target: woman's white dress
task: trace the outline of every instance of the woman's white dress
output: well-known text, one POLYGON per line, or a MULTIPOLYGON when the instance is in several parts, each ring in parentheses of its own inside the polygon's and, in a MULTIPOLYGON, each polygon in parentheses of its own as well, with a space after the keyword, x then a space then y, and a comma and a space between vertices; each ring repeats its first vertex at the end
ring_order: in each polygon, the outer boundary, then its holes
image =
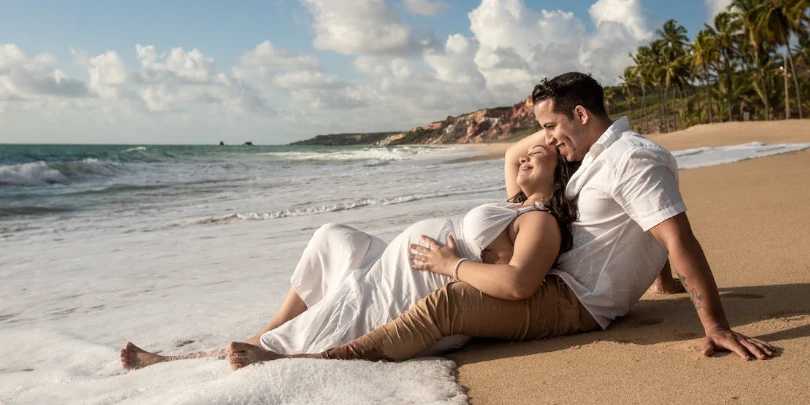
MULTIPOLYGON (((423 220, 413 224, 387 244, 381 239, 345 225, 327 224, 317 230, 307 246, 291 279, 292 286, 308 307, 305 312, 281 326, 262 335, 260 341, 264 348, 281 354, 315 353, 347 343, 394 319, 414 305, 422 298, 452 281, 450 277, 427 271, 416 271, 411 268, 413 263, 408 257, 410 243, 426 245, 421 236, 426 235, 444 244, 449 233, 455 237, 460 255, 472 261, 481 261, 481 253, 517 216, 529 210, 546 208, 541 205, 516 209, 519 204, 507 203, 489 203, 474 208, 459 218, 438 218, 423 220)), ((430 353, 460 347, 469 339, 459 336, 447 338, 437 344, 430 353)))

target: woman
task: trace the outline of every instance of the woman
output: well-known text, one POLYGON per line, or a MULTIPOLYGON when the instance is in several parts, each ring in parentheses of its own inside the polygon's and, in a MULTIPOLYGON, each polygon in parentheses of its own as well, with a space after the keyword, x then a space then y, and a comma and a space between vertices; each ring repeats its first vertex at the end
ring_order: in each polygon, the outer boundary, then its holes
MULTIPOLYGON (((263 331, 247 341, 245 347, 258 349, 257 353, 289 355, 314 354, 343 345, 387 323, 414 306, 421 298, 459 278, 487 295, 506 300, 518 300, 532 296, 539 288, 558 254, 571 246, 570 224, 576 217, 575 205, 564 197, 565 185, 573 170, 554 149, 542 144, 533 146, 520 160, 520 170, 511 182, 521 191, 508 202, 485 204, 473 209, 459 219, 438 218, 421 221, 408 228, 387 245, 377 238, 343 225, 326 225, 316 232, 306 249, 292 277, 292 287, 280 310, 263 331), (447 246, 440 246, 437 241, 447 240, 447 246), (427 248, 418 242, 427 242, 427 248)), ((161 356, 146 352, 128 342, 121 352, 121 363, 127 370, 177 358, 225 357, 226 349, 186 356, 161 356)), ((444 350, 460 346, 468 339, 462 336, 449 339, 443 336, 413 354, 424 353, 424 349, 444 350)), ((245 365, 232 359, 232 368, 245 365)), ((246 356, 255 361, 269 359, 246 356)))

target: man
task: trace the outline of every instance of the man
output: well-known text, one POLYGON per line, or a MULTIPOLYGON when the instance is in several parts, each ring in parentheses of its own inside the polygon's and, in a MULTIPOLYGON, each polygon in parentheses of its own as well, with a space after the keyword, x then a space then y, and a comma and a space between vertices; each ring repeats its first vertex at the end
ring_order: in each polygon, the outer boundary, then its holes
MULTIPOLYGON (((669 257, 692 301, 705 331, 703 354, 710 357, 716 350, 731 350, 746 360, 773 356, 773 347, 767 343, 732 331, 725 316, 713 276, 701 247, 692 233, 678 185, 677 166, 671 154, 658 145, 631 131, 626 117, 611 121, 605 111, 602 87, 591 76, 573 72, 543 81, 532 92, 535 117, 544 130, 515 143, 506 153, 507 196, 519 192, 514 182, 519 168, 519 158, 532 146, 543 142, 555 148, 569 161, 582 161, 566 188, 566 196, 578 199, 579 219, 573 226, 573 249, 559 256, 557 268, 551 270, 540 290, 524 300, 508 301, 492 298, 463 283, 453 283, 433 293, 395 320, 350 343, 319 354, 295 356, 345 359, 402 360, 414 357, 446 336, 455 335, 522 340, 542 338, 605 328, 617 317, 625 315, 652 283, 669 257)), ((285 357, 245 343, 231 343, 228 357, 234 370, 255 362, 285 357)), ((457 280, 464 281, 463 266, 458 269, 457 280)))

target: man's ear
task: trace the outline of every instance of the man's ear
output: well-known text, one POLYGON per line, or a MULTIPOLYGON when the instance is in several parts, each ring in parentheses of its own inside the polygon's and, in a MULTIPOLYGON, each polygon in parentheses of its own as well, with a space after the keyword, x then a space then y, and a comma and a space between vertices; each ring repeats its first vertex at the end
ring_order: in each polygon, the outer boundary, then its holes
POLYGON ((590 118, 590 115, 589 111, 582 106, 578 104, 575 108, 574 113, 574 119, 579 121, 582 125, 586 125, 590 118))

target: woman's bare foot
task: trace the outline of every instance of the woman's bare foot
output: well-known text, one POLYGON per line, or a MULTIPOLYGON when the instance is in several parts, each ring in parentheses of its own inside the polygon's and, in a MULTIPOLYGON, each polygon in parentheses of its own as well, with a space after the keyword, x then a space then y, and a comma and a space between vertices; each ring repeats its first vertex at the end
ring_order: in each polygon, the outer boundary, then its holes
POLYGON ((274 360, 287 357, 267 350, 261 347, 246 343, 240 342, 231 342, 228 347, 228 360, 233 371, 234 371, 255 363, 274 360))
POLYGON ((131 342, 127 342, 124 348, 120 352, 120 360, 123 367, 128 370, 136 369, 152 365, 158 363, 170 360, 170 357, 163 356, 148 352, 136 346, 131 342))

